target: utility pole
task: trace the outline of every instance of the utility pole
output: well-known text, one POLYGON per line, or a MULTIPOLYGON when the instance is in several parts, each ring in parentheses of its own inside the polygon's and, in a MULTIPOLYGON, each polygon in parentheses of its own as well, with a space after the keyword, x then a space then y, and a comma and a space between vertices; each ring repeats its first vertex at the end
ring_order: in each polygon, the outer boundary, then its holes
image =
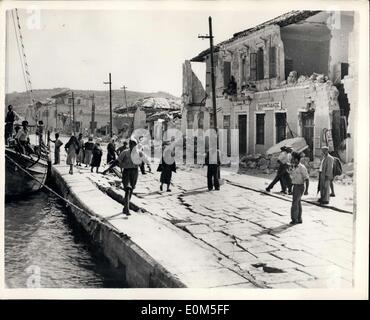
POLYGON ((72 128, 72 98, 69 105, 69 114, 70 120, 71 130, 72 128))
POLYGON ((124 97, 126 109, 126 117, 128 118, 129 113, 128 112, 128 108, 126 95, 126 91, 127 87, 125 85, 120 88, 124 90, 124 97))
POLYGON ((56 124, 56 133, 58 130, 58 114, 57 103, 57 99, 55 99, 55 108, 56 112, 55 110, 56 124))
POLYGON ((72 130, 73 134, 75 134, 75 115, 74 100, 74 92, 72 92, 72 109, 73 115, 72 130))
POLYGON ((94 94, 91 94, 93 95, 89 97, 92 99, 92 105, 91 120, 91 124, 90 131, 91 129, 91 134, 94 135, 95 131, 95 107, 94 94))
POLYGON ((49 120, 48 122, 49 118, 49 105, 46 105, 46 123, 45 138, 47 142, 48 140, 47 141, 48 136, 47 136, 49 131, 48 124, 49 120))
POLYGON ((205 35, 205 36, 198 35, 198 38, 205 39, 210 39, 210 50, 211 70, 211 78, 212 98, 212 102, 214 118, 214 128, 216 132, 217 140, 217 150, 219 147, 219 139, 217 123, 217 116, 216 99, 215 84, 214 67, 214 63, 213 50, 214 52, 213 45, 213 37, 214 39, 212 32, 212 19, 209 15, 209 35, 205 35))
POLYGON ((110 137, 114 136, 113 135, 113 129, 112 120, 113 122, 112 115, 112 101, 111 84, 112 84, 111 79, 111 73, 109 73, 109 81, 107 82, 102 82, 105 84, 109 84, 109 95, 110 111, 110 137))

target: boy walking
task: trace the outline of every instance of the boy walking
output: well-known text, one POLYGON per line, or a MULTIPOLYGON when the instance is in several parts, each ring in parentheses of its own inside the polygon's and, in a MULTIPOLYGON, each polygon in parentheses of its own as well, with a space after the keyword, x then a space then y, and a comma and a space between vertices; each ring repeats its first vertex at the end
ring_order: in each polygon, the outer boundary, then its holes
POLYGON ((130 215, 129 205, 132 194, 136 186, 138 177, 138 169, 143 161, 148 164, 149 161, 143 152, 139 151, 137 147, 137 140, 132 137, 129 142, 129 148, 121 152, 117 159, 112 162, 108 169, 104 170, 103 175, 117 165, 121 166, 122 172, 122 183, 124 187, 125 193, 125 198, 124 203, 123 214, 130 215))

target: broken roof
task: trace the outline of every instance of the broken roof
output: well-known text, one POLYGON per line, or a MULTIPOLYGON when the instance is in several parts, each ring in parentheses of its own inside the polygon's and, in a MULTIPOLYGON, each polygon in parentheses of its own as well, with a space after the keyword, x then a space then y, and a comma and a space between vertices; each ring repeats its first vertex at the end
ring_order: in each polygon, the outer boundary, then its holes
MULTIPOLYGON (((259 30, 268 26, 275 25, 282 27, 302 21, 308 18, 321 12, 322 11, 291 11, 275 18, 267 21, 254 27, 235 33, 232 38, 226 40, 218 44, 214 48, 214 52, 218 52, 221 46, 232 42, 240 38, 248 35, 259 30)), ((210 49, 206 49, 190 60, 190 61, 195 62, 204 62, 204 57, 210 53, 210 49)))
MULTIPOLYGON (((142 98, 135 101, 132 105, 127 108, 130 110, 135 110, 138 108, 153 110, 180 110, 181 108, 181 100, 178 99, 178 100, 166 98, 152 97, 145 97, 147 98, 142 98)), ((118 107, 114 109, 115 114, 116 113, 124 113, 128 110, 127 109, 126 107, 118 107)))
POLYGON ((171 112, 163 111, 158 111, 160 112, 156 112, 149 116, 148 116, 146 120, 147 122, 156 121, 160 119, 167 121, 171 121, 177 118, 180 118, 181 120, 182 113, 181 115, 181 111, 169 111, 171 112))
POLYGON ((64 97, 70 94, 70 89, 66 89, 62 91, 50 97, 53 98, 64 97))

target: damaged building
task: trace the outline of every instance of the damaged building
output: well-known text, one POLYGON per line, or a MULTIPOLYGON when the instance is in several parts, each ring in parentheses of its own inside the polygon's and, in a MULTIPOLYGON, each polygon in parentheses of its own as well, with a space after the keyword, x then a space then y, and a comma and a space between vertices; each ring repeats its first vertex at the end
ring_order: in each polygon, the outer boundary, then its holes
MULTIPOLYGON (((348 95, 346 86, 354 91, 355 49, 354 33, 355 17, 354 12, 302 11, 292 11, 257 26, 234 34, 232 38, 217 44, 214 49, 216 97, 218 128, 226 129, 228 146, 233 136, 228 132, 232 129, 238 129, 238 148, 240 156, 259 153, 264 154, 270 147, 283 140, 295 137, 304 137, 308 146, 304 153, 312 160, 321 155, 320 147, 326 144, 345 161, 353 161, 353 138, 350 131, 352 115, 351 109, 357 108, 355 94, 348 95)), ((207 129, 213 127, 213 113, 211 97, 210 50, 206 50, 183 64, 183 93, 182 132, 186 135, 186 129, 207 129), (206 63, 206 76, 205 89, 191 68, 191 63, 206 63)))
POLYGON ((168 139, 165 136, 165 132, 169 129, 176 129, 180 130, 181 122, 181 101, 173 99, 154 97, 148 97, 139 99, 134 103, 126 108, 127 107, 119 107, 115 109, 114 125, 118 129, 118 133, 123 133, 125 136, 129 137, 134 130, 141 129, 146 129, 150 134, 153 139, 168 139))

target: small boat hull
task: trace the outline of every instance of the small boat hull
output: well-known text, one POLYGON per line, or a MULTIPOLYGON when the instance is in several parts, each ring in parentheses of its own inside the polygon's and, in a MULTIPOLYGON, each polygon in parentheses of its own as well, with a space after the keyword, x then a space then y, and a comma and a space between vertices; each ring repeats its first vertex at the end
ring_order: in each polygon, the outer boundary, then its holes
POLYGON ((11 149, 6 149, 6 164, 5 187, 5 196, 16 196, 37 191, 42 188, 47 178, 48 173, 49 163, 46 159, 39 159, 34 155, 31 156, 20 154, 11 149))

